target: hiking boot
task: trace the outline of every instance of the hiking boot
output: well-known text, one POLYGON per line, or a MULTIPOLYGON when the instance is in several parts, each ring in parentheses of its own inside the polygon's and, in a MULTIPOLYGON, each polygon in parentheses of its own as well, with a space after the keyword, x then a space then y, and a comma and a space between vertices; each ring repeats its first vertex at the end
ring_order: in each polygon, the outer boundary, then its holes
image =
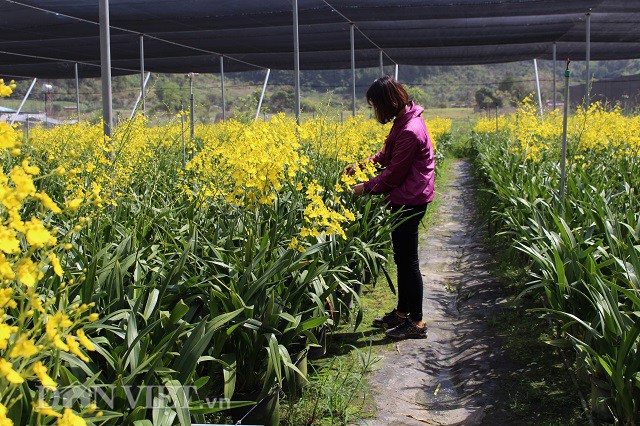
POLYGON ((404 318, 402 323, 399 325, 386 331, 385 335, 395 339, 408 339, 413 338, 418 339, 427 338, 427 328, 425 324, 422 328, 416 325, 408 318, 404 318))
POLYGON ((398 315, 395 308, 392 312, 386 313, 383 317, 379 318, 375 318, 372 325, 375 327, 390 328, 396 327, 404 322, 405 318, 398 315))

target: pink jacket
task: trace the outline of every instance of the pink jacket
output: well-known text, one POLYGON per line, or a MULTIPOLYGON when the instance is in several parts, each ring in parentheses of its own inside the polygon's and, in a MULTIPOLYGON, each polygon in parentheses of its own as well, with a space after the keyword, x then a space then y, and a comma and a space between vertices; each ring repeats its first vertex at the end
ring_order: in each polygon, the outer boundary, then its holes
POLYGON ((410 206, 423 205, 432 201, 434 196, 435 161, 433 146, 427 129, 424 120, 421 115, 425 109, 410 101, 407 111, 395 119, 391 130, 385 141, 384 149, 368 159, 379 164, 384 168, 382 172, 364 184, 365 192, 373 194, 387 194, 387 199, 391 205, 400 206, 410 206))

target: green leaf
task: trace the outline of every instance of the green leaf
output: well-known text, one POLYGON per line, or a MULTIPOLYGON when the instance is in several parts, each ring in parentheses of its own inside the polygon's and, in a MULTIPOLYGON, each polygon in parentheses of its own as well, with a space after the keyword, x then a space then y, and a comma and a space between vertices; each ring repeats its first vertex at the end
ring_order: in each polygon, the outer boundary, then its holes
POLYGON ((327 320, 328 318, 324 316, 320 317, 312 318, 310 319, 305 321, 301 324, 300 331, 303 331, 313 329, 319 327, 324 324, 327 320))
POLYGON ((550 339, 552 340, 547 340, 546 343, 552 346, 563 348, 573 348, 572 344, 569 340, 565 339, 550 339))
POLYGON ((152 421, 154 426, 173 426, 176 413, 167 406, 165 398, 155 397, 153 398, 152 421))
POLYGON ((204 376, 194 381, 194 386, 198 389, 202 388, 205 384, 207 384, 211 377, 209 376, 204 376))
POLYGON ((144 310, 142 316, 147 322, 153 313, 158 301, 158 298, 160 293, 158 289, 152 289, 147 299, 147 302, 144 310))
POLYGON ((224 390, 224 395, 226 399, 231 400, 233 396, 235 390, 236 380, 237 375, 236 372, 236 358, 235 354, 223 354, 220 358, 225 363, 223 366, 224 390))
POLYGON ((172 308, 169 321, 171 324, 175 324, 186 315, 190 308, 184 303, 182 299, 172 308))
POLYGON ((219 315, 210 320, 210 327, 214 330, 218 329, 225 324, 233 319, 245 310, 241 308, 234 311, 219 315))
POLYGON ((191 422, 189 410, 189 402, 186 395, 185 396, 184 388, 179 380, 170 380, 165 382, 165 386, 173 403, 181 426, 191 426, 191 422))

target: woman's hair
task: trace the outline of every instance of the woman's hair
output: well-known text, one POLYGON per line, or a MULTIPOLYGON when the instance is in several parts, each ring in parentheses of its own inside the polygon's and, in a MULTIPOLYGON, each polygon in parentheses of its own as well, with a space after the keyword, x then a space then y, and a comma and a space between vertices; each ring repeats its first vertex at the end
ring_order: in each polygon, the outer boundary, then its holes
POLYGON ((374 82, 369 88, 366 94, 367 101, 369 105, 373 106, 377 120, 383 124, 391 121, 405 108, 409 101, 408 95, 402 85, 389 76, 384 76, 374 81, 374 82))

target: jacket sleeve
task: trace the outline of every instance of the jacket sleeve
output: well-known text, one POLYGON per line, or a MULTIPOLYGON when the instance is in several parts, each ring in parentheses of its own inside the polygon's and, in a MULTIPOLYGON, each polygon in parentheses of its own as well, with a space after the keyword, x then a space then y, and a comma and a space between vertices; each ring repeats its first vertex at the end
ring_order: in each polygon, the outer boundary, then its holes
POLYGON ((393 147, 393 150, 390 161, 384 171, 364 184, 364 191, 373 194, 385 194, 397 187, 403 182, 411 168, 417 152, 418 146, 418 139, 415 134, 409 131, 402 131, 398 136, 393 147))
POLYGON ((367 159, 369 161, 374 163, 381 164, 383 160, 384 156, 384 152, 380 151, 379 152, 372 156, 367 159))

